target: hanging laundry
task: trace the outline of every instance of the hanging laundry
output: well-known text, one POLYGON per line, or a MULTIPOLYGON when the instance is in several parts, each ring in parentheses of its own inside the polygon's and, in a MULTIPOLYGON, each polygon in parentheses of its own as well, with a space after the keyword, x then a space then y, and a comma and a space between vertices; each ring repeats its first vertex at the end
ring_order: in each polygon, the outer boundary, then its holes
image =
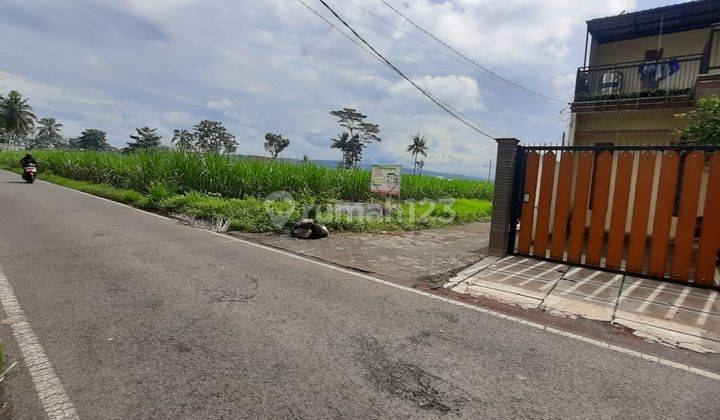
MULTIPOLYGON (((659 87, 659 83, 670 74, 670 67, 669 62, 654 61, 656 62, 647 62, 639 66, 640 77, 643 84, 643 89, 656 89, 659 87)), ((679 62, 678 67, 679 69, 679 62)))
POLYGON ((668 64, 668 68, 667 75, 669 76, 679 71, 680 69, 680 64, 676 58, 671 58, 668 64))
POLYGON ((647 63, 639 66, 640 78, 644 89, 657 89, 659 83, 658 74, 661 70, 659 68, 657 63, 647 63))
POLYGON ((668 65, 665 63, 659 63, 655 65, 655 81, 659 83, 663 78, 665 78, 668 73, 667 71, 668 65))

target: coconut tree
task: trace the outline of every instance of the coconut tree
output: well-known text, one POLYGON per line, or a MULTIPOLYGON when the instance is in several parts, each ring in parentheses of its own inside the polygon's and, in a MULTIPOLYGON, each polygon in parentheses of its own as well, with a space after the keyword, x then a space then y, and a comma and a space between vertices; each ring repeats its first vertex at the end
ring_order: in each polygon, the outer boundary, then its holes
POLYGON ((0 124, 5 131, 12 138, 16 138, 24 136, 31 132, 34 126, 36 117, 33 112, 32 108, 27 102, 27 98, 23 98, 19 92, 13 90, 4 98, 0 102, 0 124))
POLYGON ((35 133, 35 138, 29 144, 35 149, 46 148, 52 146, 58 147, 62 145, 61 129, 63 125, 55 120, 55 118, 49 117, 38 119, 38 126, 35 133))
POLYGON ((348 160, 348 154, 347 149, 350 142, 350 133, 344 132, 340 134, 335 138, 331 139, 331 148, 335 148, 341 150, 343 155, 342 160, 341 166, 346 168, 350 167, 348 160))
POLYGON ((37 137, 43 137, 53 139, 55 139, 61 136, 61 131, 63 124, 57 122, 55 118, 49 117, 45 117, 38 120, 38 125, 36 133, 37 137))
POLYGON ((410 152, 414 159, 413 173, 414 175, 418 166, 418 157, 420 156, 427 157, 427 139, 419 134, 417 134, 412 137, 412 143, 406 148, 407 152, 410 152))

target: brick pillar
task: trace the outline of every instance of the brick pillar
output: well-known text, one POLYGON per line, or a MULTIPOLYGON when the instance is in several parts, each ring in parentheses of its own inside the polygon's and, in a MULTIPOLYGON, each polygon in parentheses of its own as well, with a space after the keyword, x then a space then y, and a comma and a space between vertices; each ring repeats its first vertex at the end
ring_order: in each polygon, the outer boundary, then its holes
POLYGON ((507 256, 508 244, 508 239, 512 215, 511 213, 512 205, 513 186, 515 171, 515 163, 516 151, 520 140, 513 138, 500 138, 496 139, 498 144, 497 153, 491 228, 490 233, 488 255, 502 257, 507 256))

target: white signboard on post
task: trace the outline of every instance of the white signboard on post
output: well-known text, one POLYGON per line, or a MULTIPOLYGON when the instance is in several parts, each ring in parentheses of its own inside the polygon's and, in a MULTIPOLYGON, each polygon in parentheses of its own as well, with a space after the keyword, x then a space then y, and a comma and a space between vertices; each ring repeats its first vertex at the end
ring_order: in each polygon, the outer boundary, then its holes
POLYGON ((371 184, 371 193, 382 195, 399 196, 400 194, 402 165, 373 165, 372 169, 371 184))

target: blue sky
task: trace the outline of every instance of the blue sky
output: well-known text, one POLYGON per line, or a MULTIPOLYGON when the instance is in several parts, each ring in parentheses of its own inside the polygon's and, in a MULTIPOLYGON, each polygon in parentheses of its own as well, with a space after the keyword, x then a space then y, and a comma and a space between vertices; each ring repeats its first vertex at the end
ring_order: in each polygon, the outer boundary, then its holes
MULTIPOLYGON (((410 157, 404 150, 414 132, 424 133, 431 141, 425 169, 484 177, 496 143, 470 130, 428 102, 422 95, 293 0, 126 0, 122 1, 40 0, 3 0, 0 4, 0 92, 16 89, 29 97, 38 117, 53 116, 65 125, 64 135, 76 136, 86 127, 106 130, 111 144, 122 147, 135 127, 156 126, 167 142, 174 128, 190 128, 202 118, 219 119, 238 137, 240 153, 263 154, 263 137, 266 132, 281 133, 293 141, 283 156, 338 159, 339 152, 329 148, 330 139, 341 131, 328 111, 345 107, 356 107, 381 126, 383 142, 368 147, 365 162, 412 164, 410 157)), ((532 0, 387 0, 459 51, 510 79, 554 97, 570 100, 577 67, 582 63, 586 19, 675 3, 655 0, 532 0)), ((534 141, 557 140, 567 128, 568 114, 563 105, 537 99, 505 85, 457 59, 394 14, 378 0, 326 0, 402 71, 450 105, 500 135, 534 141), (384 19, 372 17, 363 8, 384 19)), ((327 16, 318 0, 304 0, 327 16)))

